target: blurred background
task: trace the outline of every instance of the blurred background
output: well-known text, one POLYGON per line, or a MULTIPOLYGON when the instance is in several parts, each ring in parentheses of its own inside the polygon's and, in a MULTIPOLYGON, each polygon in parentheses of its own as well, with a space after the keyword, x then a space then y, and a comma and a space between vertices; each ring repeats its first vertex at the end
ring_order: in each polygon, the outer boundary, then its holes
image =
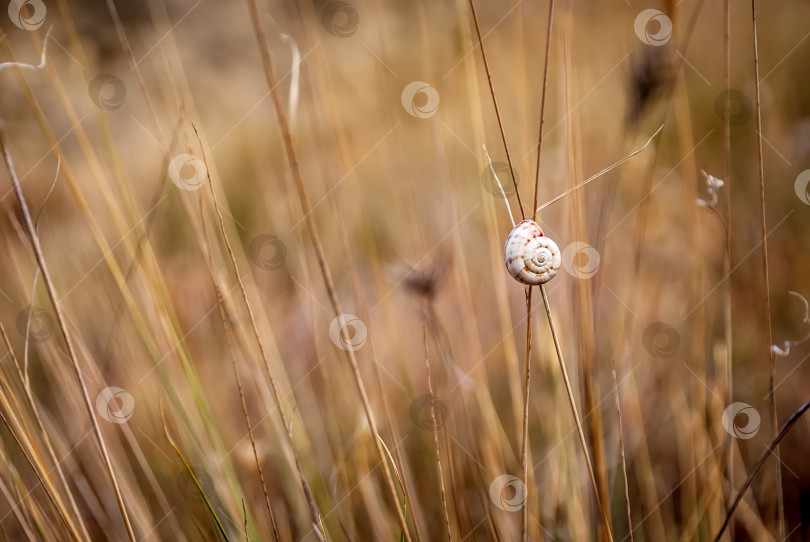
MULTIPOLYGON (((758 119, 751 4, 731 2, 726 43, 726 2, 554 2, 537 197, 534 186, 550 3, 477 1, 475 8, 509 155, 504 145, 469 2, 258 1, 221 3, 208 0, 12 0, 0 20, 0 62, 24 62, 42 69, 1 67, 0 104, 4 142, 36 226, 53 292, 39 268, 8 168, 2 167, 0 314, 4 339, 0 377, 0 531, 7 540, 318 540, 519 540, 653 540, 712 540, 751 468, 789 417, 809 399, 810 203, 810 3, 780 0, 757 4, 761 126, 758 119), (493 171, 503 185, 515 220, 643 146, 662 124, 662 131, 638 155, 541 211, 536 220, 562 252, 562 268, 544 288, 596 475, 593 490, 542 297, 535 287, 527 320, 527 289, 505 272, 503 244, 513 225, 493 171), (285 112, 311 211, 301 201, 271 93, 285 112), (264 31, 278 84, 270 89, 254 22, 264 31), (523 440, 527 321, 531 335, 527 444, 523 440), (316 228, 341 315, 336 313, 311 234, 316 228), (768 281, 764 275, 759 136, 761 140, 768 281)), ((804 540, 810 538, 810 421, 801 417, 753 479, 722 540, 804 540)))

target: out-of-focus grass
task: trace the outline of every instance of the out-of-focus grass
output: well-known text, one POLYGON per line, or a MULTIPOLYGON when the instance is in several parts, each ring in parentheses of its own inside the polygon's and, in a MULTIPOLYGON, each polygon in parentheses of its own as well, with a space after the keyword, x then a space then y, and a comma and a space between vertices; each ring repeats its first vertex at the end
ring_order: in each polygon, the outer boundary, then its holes
MULTIPOLYGON (((528 489, 523 502, 519 483, 490 491, 501 475, 520 476, 525 296, 501 263, 510 219, 487 177, 483 143, 496 163, 506 161, 466 1, 355 4, 270 2, 261 9, 313 212, 343 311, 359 318, 352 328, 360 368, 380 433, 407 494, 392 502, 338 334, 329 335, 333 316, 290 174, 246 3, 176 2, 117 5, 136 68, 125 52, 104 2, 48 2, 42 27, 26 31, 0 16, 2 61, 38 62, 45 31, 52 27, 46 70, 0 70, 0 116, 26 199, 35 214, 48 192, 61 156, 61 174, 39 220, 41 242, 93 401, 137 539, 196 540, 220 537, 212 509, 230 538, 273 538, 208 263, 208 244, 279 539, 317 539, 290 441, 330 541, 399 538, 395 507, 406 507, 411 536, 423 541, 447 538, 433 432, 434 414, 452 540, 514 540, 520 536, 520 508, 527 506, 531 539, 584 540, 604 536, 539 295, 533 297, 528 489), (287 439, 209 191, 182 191, 169 178, 169 163, 183 152, 205 159, 291 434, 287 439), (414 80, 432 86, 440 99, 436 111, 420 119, 405 109, 430 105, 424 92, 403 103, 402 92, 414 80), (294 55, 282 32, 293 38, 301 59, 297 106, 289 107, 294 55), (168 429, 195 478, 172 449, 161 420, 162 405, 168 429), (434 398, 427 396, 425 332, 434 398)), ((540 179, 541 203, 634 150, 664 121, 665 128, 651 147, 608 175, 541 212, 540 224, 563 251, 575 241, 590 244, 600 259, 595 273, 585 279, 586 254, 575 255, 546 287, 585 428, 602 427, 587 436, 607 494, 615 539, 628 537, 612 368, 617 370, 634 537, 640 540, 687 540, 713 537, 747 471, 774 435, 768 410, 770 369, 761 257, 750 5, 732 5, 731 87, 741 92, 738 124, 731 126, 731 177, 724 178, 724 123, 716 110, 723 83, 723 2, 687 1, 669 9, 675 32, 665 48, 645 46, 633 30, 641 6, 560 2, 556 5, 540 179), (657 95, 630 125, 631 81, 645 54, 676 67, 670 89, 657 95), (718 217, 695 200, 708 197, 700 170, 723 179, 717 210, 731 189, 731 275, 723 282, 724 229, 718 217), (749 404, 762 420, 752 439, 734 438, 724 429, 722 414, 733 401, 749 404), (732 310, 733 389, 730 398, 723 307, 727 283, 732 310)), ((10 339, 2 354, 0 526, 7 539, 70 539, 70 522, 79 538, 126 539, 126 532, 5 171, 0 175, 4 258, 0 271, 0 319, 10 339)), ((807 6, 781 1, 759 6, 758 19, 770 282, 775 343, 806 336, 803 305, 787 291, 810 295, 810 215, 793 182, 808 166, 810 103, 805 92, 810 48, 807 6)), ((478 14, 523 202, 531 201, 548 4, 477 2, 478 14)), ((786 534, 800 541, 808 515, 808 423, 801 420, 780 445, 786 534)), ((771 457, 734 515, 733 539, 778 540, 776 459, 771 457)), ((776 406, 780 423, 807 400, 806 343, 776 359, 776 406)))

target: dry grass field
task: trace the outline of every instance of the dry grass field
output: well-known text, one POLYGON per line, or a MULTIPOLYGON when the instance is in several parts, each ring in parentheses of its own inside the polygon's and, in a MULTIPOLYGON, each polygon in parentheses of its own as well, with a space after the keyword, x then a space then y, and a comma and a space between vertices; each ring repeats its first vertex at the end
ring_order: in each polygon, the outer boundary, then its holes
POLYGON ((797 0, 551 1, 167 0, 5 0, 0 13, 0 116, 4 162, 0 168, 0 535, 3 540, 609 541, 810 540, 810 363, 810 70, 810 2, 797 0), (504 242, 520 219, 535 220, 557 248, 556 276, 537 287, 518 283, 504 266, 504 242))

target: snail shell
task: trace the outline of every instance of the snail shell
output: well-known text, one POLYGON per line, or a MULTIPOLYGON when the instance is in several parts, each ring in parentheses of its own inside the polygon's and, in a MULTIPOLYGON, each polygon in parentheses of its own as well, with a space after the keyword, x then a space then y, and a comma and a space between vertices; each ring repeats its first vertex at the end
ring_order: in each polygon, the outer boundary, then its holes
POLYGON ((538 285, 546 283, 556 275, 561 266, 561 253, 555 242, 544 236, 540 227, 535 221, 525 220, 515 226, 507 238, 504 249, 504 256, 507 269, 511 276, 521 283, 529 285, 538 285))

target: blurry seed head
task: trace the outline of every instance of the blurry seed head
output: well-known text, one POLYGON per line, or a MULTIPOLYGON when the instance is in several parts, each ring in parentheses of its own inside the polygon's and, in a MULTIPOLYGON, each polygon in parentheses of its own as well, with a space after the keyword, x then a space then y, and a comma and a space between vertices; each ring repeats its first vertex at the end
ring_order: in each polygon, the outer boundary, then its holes
POLYGON ((447 275, 452 264, 452 259, 449 253, 437 249, 436 256, 428 262, 418 267, 413 267, 406 264, 395 266, 393 270, 397 281, 409 292, 428 301, 433 300, 447 275))
POLYGON ((670 93, 674 80, 674 72, 669 47, 646 47, 632 57, 628 85, 628 104, 627 125, 634 128, 649 109, 660 99, 670 93))

